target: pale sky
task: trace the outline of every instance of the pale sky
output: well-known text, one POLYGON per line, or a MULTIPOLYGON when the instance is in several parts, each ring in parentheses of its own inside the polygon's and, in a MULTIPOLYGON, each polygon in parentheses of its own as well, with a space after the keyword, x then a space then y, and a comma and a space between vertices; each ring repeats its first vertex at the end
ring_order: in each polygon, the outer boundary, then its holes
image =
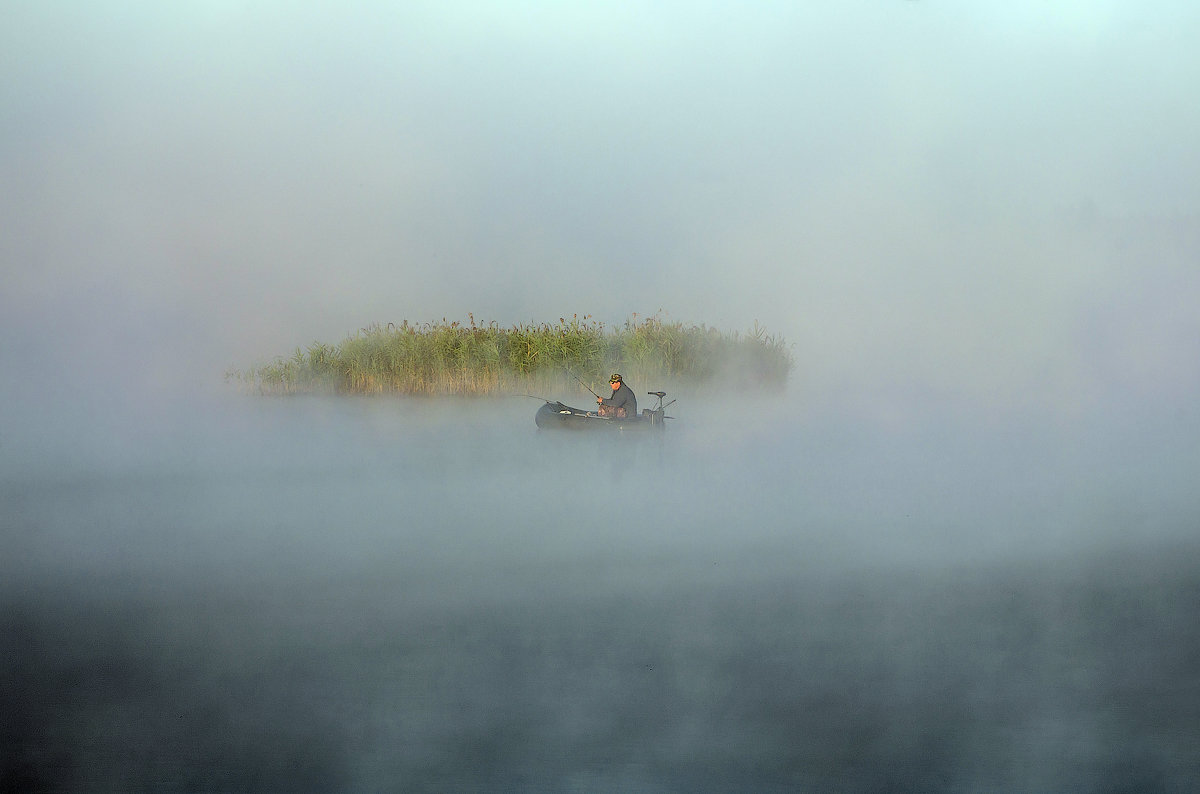
POLYGON ((315 341, 336 342, 369 323, 477 318, 506 324, 589 314, 610 323, 663 310, 667 319, 744 331, 757 322, 795 344, 797 395, 842 394, 866 404, 927 394, 985 405, 1071 404, 1106 398, 1183 400, 1200 385, 1200 7, 1191 2, 972 2, 863 0, 859 2, 519 3, 7 3, 0 12, 0 353, 6 370, 115 379, 133 387, 219 382, 225 367, 250 365, 315 341))

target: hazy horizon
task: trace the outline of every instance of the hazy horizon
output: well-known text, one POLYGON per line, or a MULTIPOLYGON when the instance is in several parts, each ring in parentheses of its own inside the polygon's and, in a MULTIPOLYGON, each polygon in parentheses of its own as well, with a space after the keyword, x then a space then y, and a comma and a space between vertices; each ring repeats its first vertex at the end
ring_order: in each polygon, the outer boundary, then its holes
POLYGON ((1200 168, 1196 149, 1199 11, 1187 3, 974 3, 967 7, 899 0, 823 7, 782 4, 357 4, 295 8, 285 3, 13 5, 0 12, 0 170, 4 183, 2 326, 6 369, 43 381, 72 376, 139 390, 199 388, 224 373, 318 341, 335 342, 371 323, 475 318, 505 325, 584 313, 611 324, 650 314, 737 331, 758 324, 792 342, 804 395, 887 403, 915 391, 1001 410, 1018 403, 1060 408, 1109 399, 1183 403, 1198 387, 1200 168))

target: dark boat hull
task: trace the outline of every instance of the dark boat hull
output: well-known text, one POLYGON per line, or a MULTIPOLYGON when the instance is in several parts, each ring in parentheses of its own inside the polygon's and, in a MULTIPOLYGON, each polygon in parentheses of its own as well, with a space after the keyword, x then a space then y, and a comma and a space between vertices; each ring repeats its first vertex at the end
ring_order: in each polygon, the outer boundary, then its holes
POLYGON ((662 430, 664 426, 664 418, 662 409, 644 409, 641 415, 622 419, 598 416, 595 412, 590 412, 568 406, 559 402, 547 402, 536 411, 535 422, 538 428, 543 429, 580 431, 635 432, 662 430))

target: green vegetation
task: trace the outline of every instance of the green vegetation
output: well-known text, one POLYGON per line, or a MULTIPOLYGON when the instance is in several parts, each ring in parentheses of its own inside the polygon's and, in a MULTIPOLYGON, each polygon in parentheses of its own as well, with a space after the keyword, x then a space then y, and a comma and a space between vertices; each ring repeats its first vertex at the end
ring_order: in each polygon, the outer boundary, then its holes
POLYGON ((698 385, 731 378, 741 386, 783 388, 793 362, 784 340, 767 334, 757 326, 748 334, 721 332, 711 328, 664 321, 658 316, 627 321, 622 327, 608 328, 588 316, 559 319, 557 324, 517 325, 507 328, 477 324, 471 314, 469 325, 453 322, 368 326, 335 347, 318 342, 290 356, 246 370, 230 370, 225 378, 264 395, 314 392, 485 395, 580 387, 571 373, 597 389, 616 370, 640 388, 658 388, 669 383, 698 385))

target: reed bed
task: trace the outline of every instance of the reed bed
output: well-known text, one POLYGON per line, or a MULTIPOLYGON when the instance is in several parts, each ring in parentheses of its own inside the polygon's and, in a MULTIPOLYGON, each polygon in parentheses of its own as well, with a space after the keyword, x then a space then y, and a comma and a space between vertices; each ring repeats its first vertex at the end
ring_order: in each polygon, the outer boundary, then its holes
POLYGON ((604 385, 612 371, 620 372, 640 390, 684 383, 696 387, 727 381, 742 387, 783 389, 793 362, 786 342, 756 326, 745 334, 663 320, 660 316, 630 319, 621 326, 607 327, 589 316, 560 318, 557 323, 521 324, 503 328, 493 322, 482 326, 469 314, 469 322, 395 323, 365 327, 336 346, 315 342, 305 350, 298 347, 290 358, 281 357, 246 370, 229 370, 226 379, 261 394, 323 393, 437 395, 484 395, 544 392, 581 388, 576 377, 595 388, 604 385))

